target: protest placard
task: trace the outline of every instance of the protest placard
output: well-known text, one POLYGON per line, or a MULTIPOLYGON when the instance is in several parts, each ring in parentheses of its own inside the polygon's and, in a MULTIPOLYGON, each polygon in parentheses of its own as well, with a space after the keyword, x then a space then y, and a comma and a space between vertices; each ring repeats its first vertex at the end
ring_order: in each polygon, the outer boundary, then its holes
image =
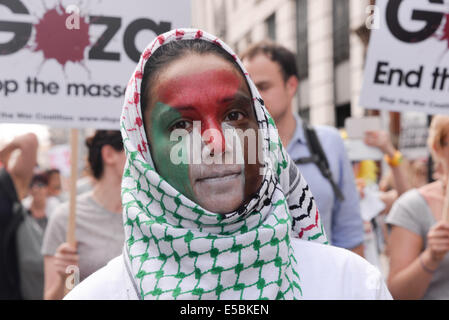
POLYGON ((416 111, 431 114, 449 114, 449 2, 445 0, 383 0, 376 2, 379 24, 371 32, 360 102, 361 106, 370 109, 380 109, 396 111, 416 111))
POLYGON ((0 6, 0 122, 47 124, 53 126, 78 128, 119 129, 119 120, 127 83, 137 63, 141 52, 157 35, 175 28, 190 26, 190 0, 184 0, 114 0, 68 1, 2 0, 0 6))

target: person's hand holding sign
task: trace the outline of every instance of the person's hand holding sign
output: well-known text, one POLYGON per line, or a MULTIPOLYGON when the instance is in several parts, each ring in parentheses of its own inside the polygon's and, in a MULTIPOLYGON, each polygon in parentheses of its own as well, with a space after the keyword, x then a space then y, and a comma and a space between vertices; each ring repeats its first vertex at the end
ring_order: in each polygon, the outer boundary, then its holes
POLYGON ((54 256, 44 256, 45 261, 49 261, 45 265, 45 299, 50 300, 59 299, 64 296, 64 293, 73 288, 68 288, 69 284, 71 287, 69 276, 75 276, 75 283, 72 285, 76 285, 79 259, 76 246, 74 247, 68 243, 62 243, 57 249, 54 256))
POLYGON ((71 266, 78 266, 79 256, 77 253, 77 248, 72 246, 67 243, 62 243, 58 248, 54 257, 54 266, 57 271, 59 276, 64 279, 67 277, 67 269, 71 266))

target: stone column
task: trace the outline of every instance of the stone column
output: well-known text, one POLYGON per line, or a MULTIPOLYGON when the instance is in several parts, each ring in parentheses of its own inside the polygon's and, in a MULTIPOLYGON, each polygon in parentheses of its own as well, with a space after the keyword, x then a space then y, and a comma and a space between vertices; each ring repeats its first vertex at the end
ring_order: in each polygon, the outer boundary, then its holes
POLYGON ((363 80, 363 74, 365 58, 365 47, 361 39, 354 31, 362 26, 362 27, 366 28, 365 24, 368 18, 368 13, 365 12, 370 4, 370 0, 350 0, 350 60, 351 93, 351 113, 353 117, 362 117, 364 114, 364 109, 359 106, 359 98, 363 80))
POLYGON ((334 125, 335 121, 334 98, 334 87, 333 46, 332 1, 326 0, 308 0, 308 39, 309 44, 308 48, 309 56, 309 93, 310 119, 312 124, 317 124, 334 125))

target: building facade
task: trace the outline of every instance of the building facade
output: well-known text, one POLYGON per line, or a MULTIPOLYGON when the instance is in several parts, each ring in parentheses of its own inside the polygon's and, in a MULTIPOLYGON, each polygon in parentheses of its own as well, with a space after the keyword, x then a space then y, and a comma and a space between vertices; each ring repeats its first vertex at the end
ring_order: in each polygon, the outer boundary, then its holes
POLYGON ((251 43, 268 38, 282 44, 296 53, 300 79, 300 83, 295 104, 296 111, 313 124, 324 124, 340 127, 344 126, 344 119, 349 116, 364 116, 364 111, 358 104, 362 80, 366 43, 359 31, 364 29, 369 17, 371 0, 192 0, 192 16, 193 26, 201 28, 221 38, 232 47, 237 53, 241 52, 251 43))

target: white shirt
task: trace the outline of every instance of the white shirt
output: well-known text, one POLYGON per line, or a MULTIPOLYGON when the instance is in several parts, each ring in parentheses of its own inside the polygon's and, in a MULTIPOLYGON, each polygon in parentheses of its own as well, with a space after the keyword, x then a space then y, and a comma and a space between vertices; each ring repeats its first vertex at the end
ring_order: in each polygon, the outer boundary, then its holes
MULTIPOLYGON (((298 272, 301 276, 301 287, 304 299, 311 300, 365 300, 392 299, 379 270, 364 259, 349 250, 292 238, 292 245, 294 249, 299 268, 298 272)), ((64 299, 71 300, 133 300, 138 298, 133 282, 126 269, 124 257, 122 255, 113 259, 104 267, 91 275, 72 290, 64 299)))

